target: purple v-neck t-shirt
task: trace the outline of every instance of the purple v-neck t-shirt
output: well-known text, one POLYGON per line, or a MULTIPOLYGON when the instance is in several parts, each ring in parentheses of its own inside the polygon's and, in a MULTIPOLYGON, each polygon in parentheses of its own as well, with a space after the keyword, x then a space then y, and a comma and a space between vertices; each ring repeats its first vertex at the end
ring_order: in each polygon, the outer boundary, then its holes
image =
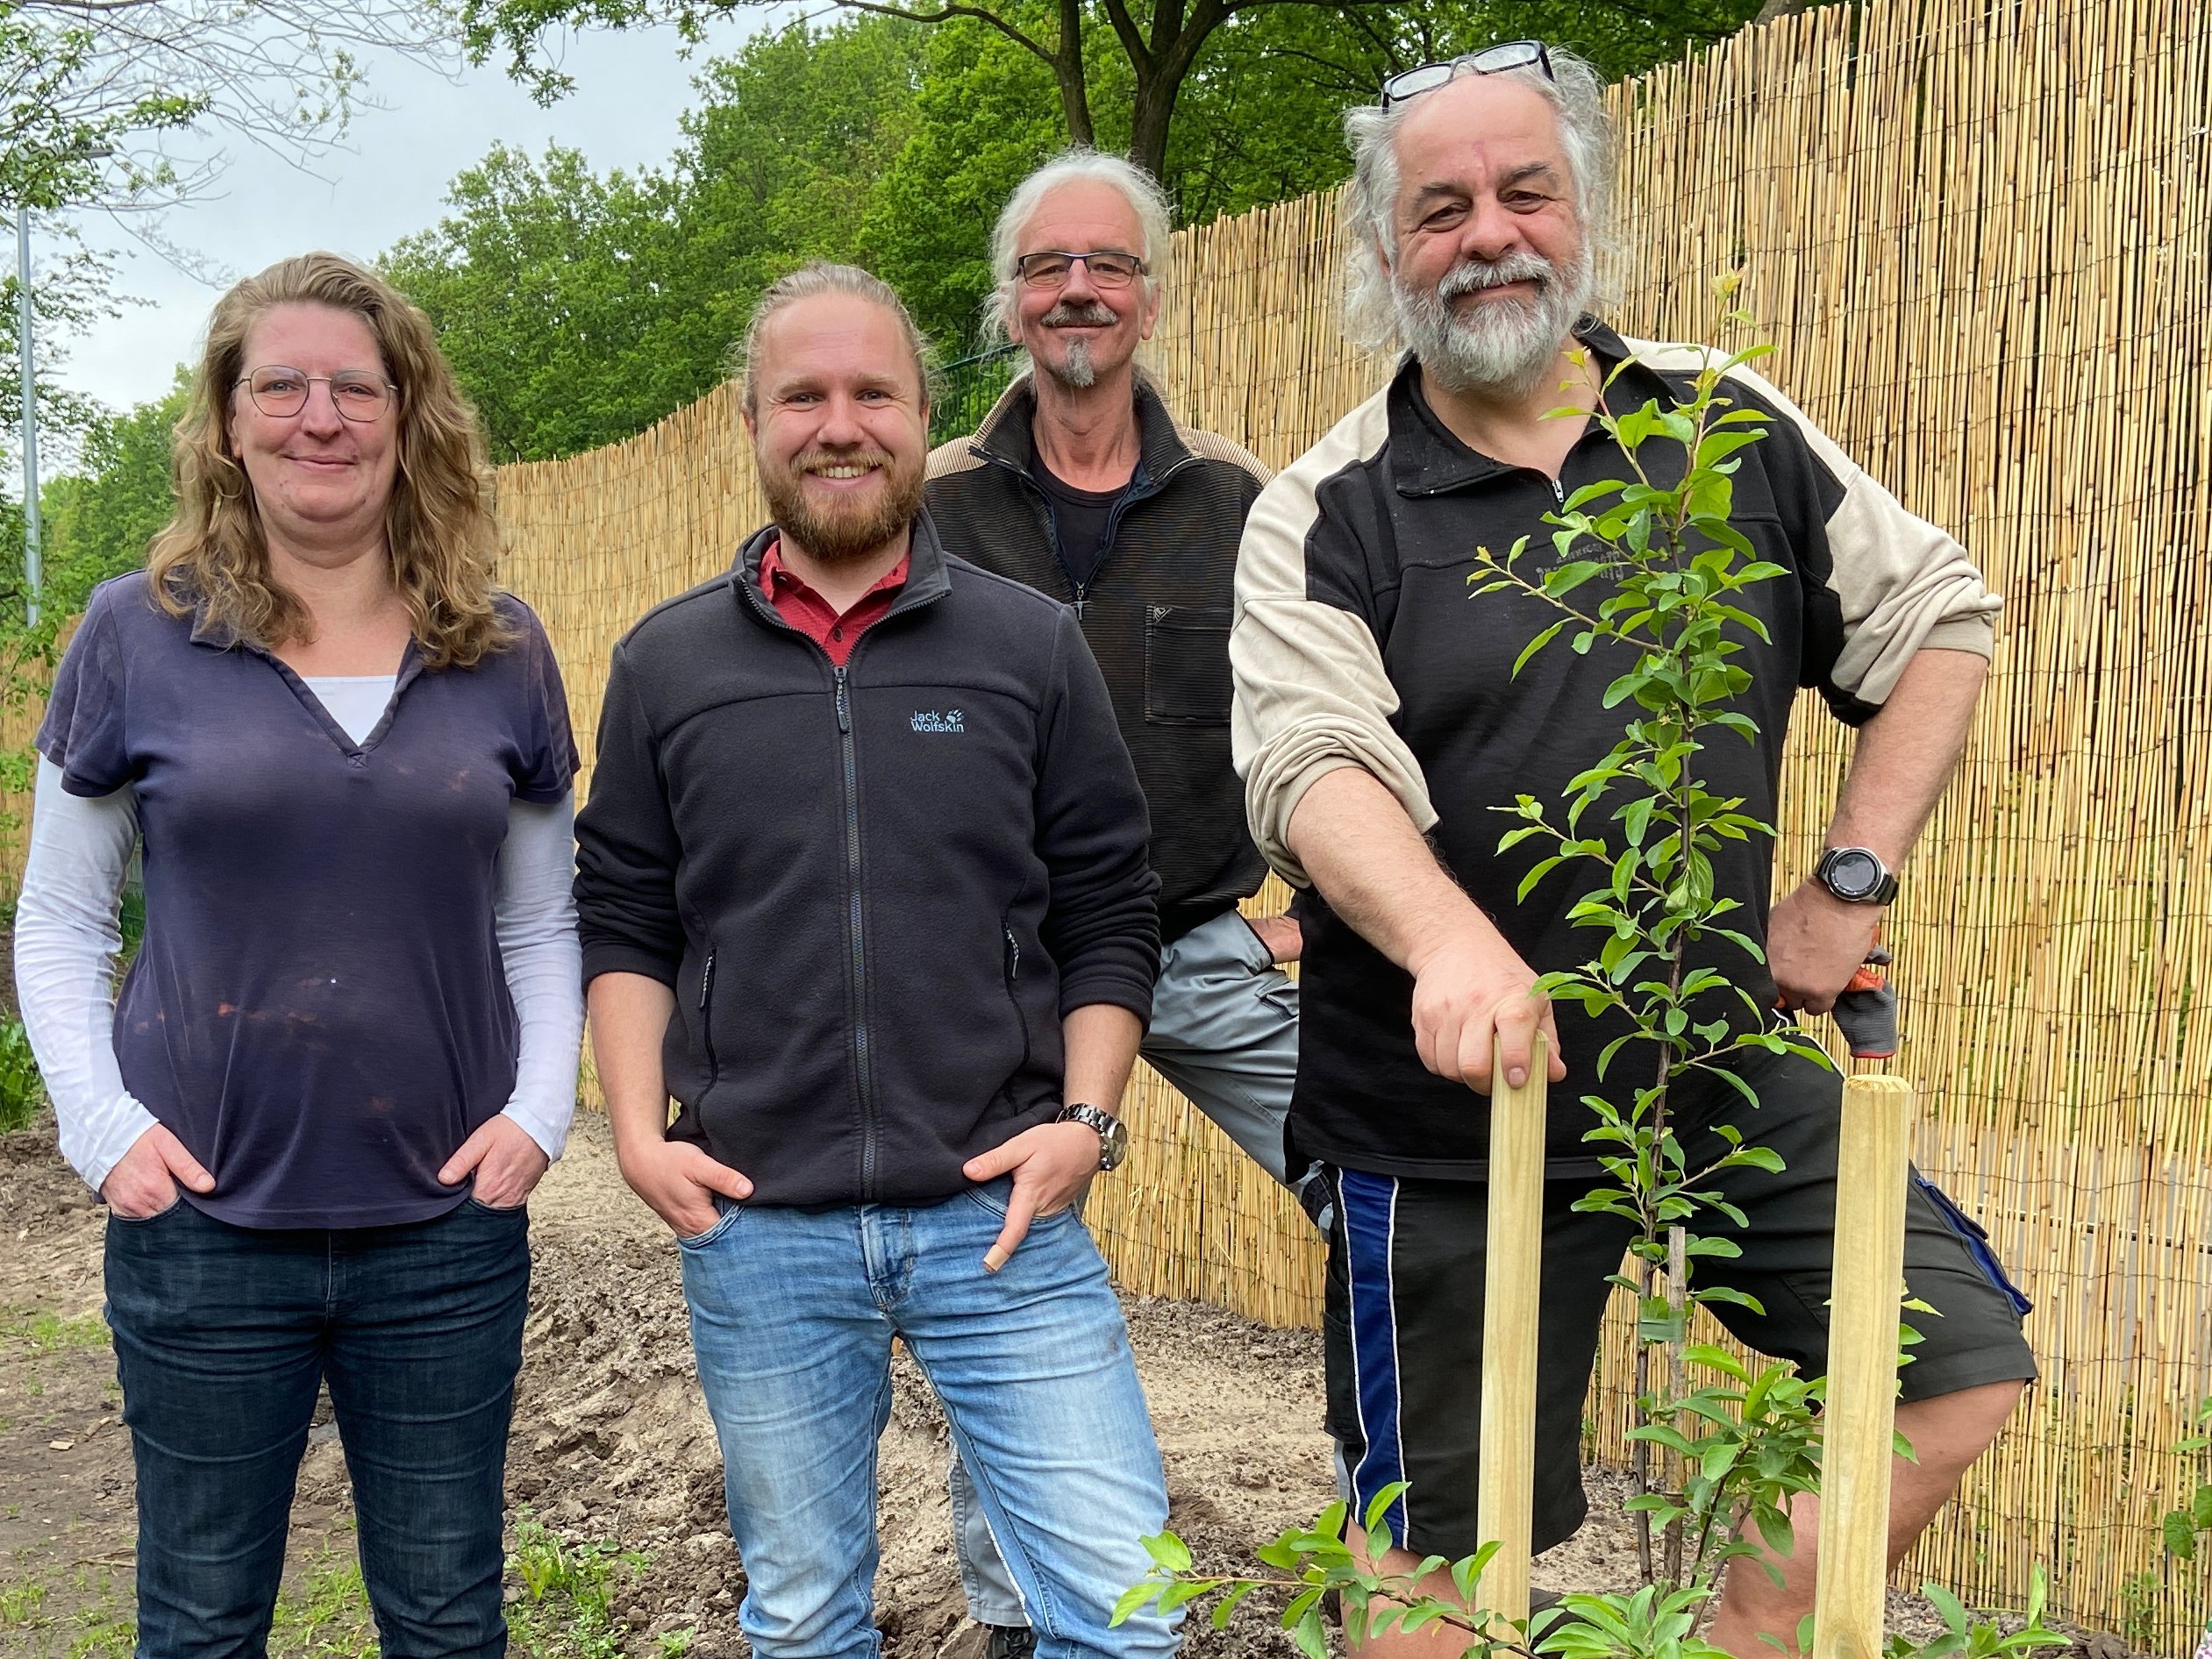
POLYGON ((189 1200, 221 1221, 254 1228, 342 1228, 419 1221, 453 1208, 464 1193, 435 1178, 446 1158, 511 1097, 518 1029, 495 934, 496 870, 511 801, 558 801, 577 767, 560 672, 538 619, 518 600, 499 599, 515 639, 473 668, 425 672, 410 644, 383 722, 356 744, 289 668, 261 649, 195 638, 192 623, 160 611, 142 572, 99 587, 59 669, 37 746, 81 797, 135 787, 145 855, 146 932, 118 1000, 113 1037, 125 1085, 216 1177, 215 1192, 189 1200))

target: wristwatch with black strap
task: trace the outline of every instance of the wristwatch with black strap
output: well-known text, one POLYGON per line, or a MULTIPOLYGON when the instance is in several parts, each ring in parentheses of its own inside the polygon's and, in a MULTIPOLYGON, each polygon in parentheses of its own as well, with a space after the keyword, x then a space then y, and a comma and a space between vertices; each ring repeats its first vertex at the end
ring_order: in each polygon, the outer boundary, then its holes
POLYGON ((1072 1102, 1063 1106, 1056 1115, 1055 1121, 1081 1123, 1095 1131, 1101 1138, 1100 1169, 1102 1172, 1113 1171, 1124 1161, 1128 1150, 1128 1133, 1125 1123, 1111 1114, 1088 1103, 1072 1102))
POLYGON ((1824 851, 1816 865, 1813 877, 1833 896, 1844 903, 1879 906, 1887 906, 1895 900, 1899 881, 1876 853, 1864 847, 1832 847, 1824 851))

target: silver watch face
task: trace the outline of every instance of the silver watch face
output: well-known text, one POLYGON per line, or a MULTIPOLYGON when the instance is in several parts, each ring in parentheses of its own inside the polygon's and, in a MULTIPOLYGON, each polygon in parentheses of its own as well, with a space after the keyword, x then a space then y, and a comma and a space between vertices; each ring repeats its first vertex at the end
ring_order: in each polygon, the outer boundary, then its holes
POLYGON ((1849 901, 1864 900, 1879 890, 1884 872, 1880 863, 1872 853, 1858 849, 1842 849, 1832 851, 1824 861, 1823 881, 1837 897, 1849 901))

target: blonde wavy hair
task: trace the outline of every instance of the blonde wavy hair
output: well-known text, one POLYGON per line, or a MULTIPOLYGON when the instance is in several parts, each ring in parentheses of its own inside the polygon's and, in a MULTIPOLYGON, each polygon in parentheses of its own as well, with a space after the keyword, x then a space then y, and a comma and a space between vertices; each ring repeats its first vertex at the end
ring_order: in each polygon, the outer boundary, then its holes
POLYGON ((169 615, 194 617, 197 633, 271 648, 312 636, 311 618, 299 598, 275 580, 253 487, 230 442, 230 417, 249 333, 260 317, 274 307, 301 303, 329 307, 360 317, 378 343, 387 376, 399 389, 384 419, 398 421, 396 474, 384 518, 389 559, 425 667, 469 667, 510 642, 511 630, 494 602, 498 532, 491 505, 490 473, 477 417, 453 380, 426 316, 377 275, 336 254, 314 253, 283 260, 229 288, 216 305, 185 416, 175 431, 172 462, 177 509, 149 546, 148 568, 155 600, 169 615))

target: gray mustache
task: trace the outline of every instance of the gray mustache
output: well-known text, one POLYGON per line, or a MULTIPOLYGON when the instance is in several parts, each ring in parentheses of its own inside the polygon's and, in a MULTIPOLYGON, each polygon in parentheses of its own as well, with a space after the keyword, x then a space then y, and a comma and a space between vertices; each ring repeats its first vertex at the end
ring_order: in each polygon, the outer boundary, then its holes
POLYGON ((1527 280, 1548 287, 1558 276, 1551 264, 1534 254, 1520 253, 1495 262, 1469 259, 1454 267, 1438 283, 1436 292, 1440 300, 1449 301, 1467 294, 1527 280))
POLYGON ((1118 320, 1116 315, 1102 303, 1092 303, 1080 306, 1064 303, 1055 306, 1040 319, 1042 325, 1049 327, 1082 326, 1111 327, 1118 320))

